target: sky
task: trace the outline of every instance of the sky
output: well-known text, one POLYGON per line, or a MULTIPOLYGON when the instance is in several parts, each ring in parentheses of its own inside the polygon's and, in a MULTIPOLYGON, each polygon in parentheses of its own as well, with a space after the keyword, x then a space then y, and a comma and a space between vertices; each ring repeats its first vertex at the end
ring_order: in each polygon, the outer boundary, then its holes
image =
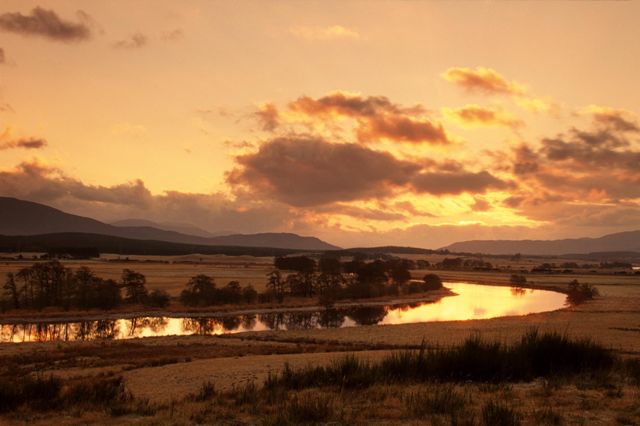
POLYGON ((290 232, 316 236, 341 246, 404 245, 434 248, 467 239, 547 239, 594 236, 640 228, 640 48, 637 25, 640 1, 515 2, 501 1, 179 1, 52 1, 4 0, 0 6, 0 195, 30 200, 106 221, 141 218, 163 223, 187 223, 218 233, 290 232))

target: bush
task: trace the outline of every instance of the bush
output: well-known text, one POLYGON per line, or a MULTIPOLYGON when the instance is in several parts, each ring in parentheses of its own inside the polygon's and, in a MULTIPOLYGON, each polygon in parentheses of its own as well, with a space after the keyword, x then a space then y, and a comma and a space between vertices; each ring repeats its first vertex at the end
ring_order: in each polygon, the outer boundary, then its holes
POLYGON ((516 285, 516 286, 520 286, 526 284, 527 282, 527 280, 525 276, 524 275, 512 274, 510 278, 510 283, 516 285))
POLYGON ((581 303, 587 300, 591 300, 598 296, 599 292, 596 287, 586 283, 581 284, 576 280, 574 280, 569 283, 568 290, 568 294, 567 298, 570 303, 577 304, 581 303))
POLYGON ((516 426, 521 424, 520 415, 517 411, 503 403, 499 402, 490 401, 484 405, 482 411, 482 416, 483 424, 487 426, 516 426))
POLYGON ((155 307, 164 308, 168 306, 170 302, 170 298, 169 294, 165 291, 156 289, 156 290, 151 291, 146 299, 145 305, 151 307, 155 307))
POLYGON ((408 410, 413 416, 423 418, 433 414, 441 414, 448 415, 452 417, 456 416, 464 410, 466 403, 464 396, 457 392, 452 385, 438 386, 435 390, 429 390, 417 391, 408 395, 404 400, 408 410))
POLYGON ((209 381, 207 381, 202 384, 197 393, 191 396, 191 399, 198 402, 203 402, 214 397, 216 393, 215 389, 214 384, 209 381))
POLYGON ((336 386, 348 388, 365 387, 377 382, 436 381, 457 381, 508 382, 531 380, 538 377, 565 377, 581 374, 598 374, 610 371, 615 357, 607 350, 589 340, 572 340, 556 333, 540 334, 534 330, 524 335, 519 342, 509 345, 499 342, 486 342, 475 336, 469 338, 460 346, 435 350, 404 351, 391 354, 375 364, 370 364, 351 355, 335 361, 327 366, 308 367, 294 371, 287 366, 279 376, 270 377, 265 386, 282 386, 289 389, 299 389, 317 386, 336 386))
POLYGON ((424 285, 425 283, 424 290, 428 291, 431 290, 437 290, 442 288, 443 286, 442 281, 438 275, 430 273, 431 274, 427 274, 423 277, 424 285))
POLYGON ((333 416, 333 406, 330 398, 322 395, 314 395, 309 393, 301 394, 293 397, 286 407, 286 415, 290 421, 295 424, 306 423, 316 423, 325 422, 333 416))
POLYGON ((21 378, 20 382, 12 381, 0 381, 0 413, 12 411, 22 406, 27 404, 33 408, 42 410, 53 408, 56 404, 59 393, 62 386, 60 379, 51 376, 46 378, 25 376, 21 378))

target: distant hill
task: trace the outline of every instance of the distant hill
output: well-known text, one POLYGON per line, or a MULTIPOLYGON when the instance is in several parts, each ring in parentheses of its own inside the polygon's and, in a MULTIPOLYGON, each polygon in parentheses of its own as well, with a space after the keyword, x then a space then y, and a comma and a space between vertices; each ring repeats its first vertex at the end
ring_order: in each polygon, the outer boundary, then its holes
POLYGON ((640 252, 640 231, 631 231, 606 235, 598 238, 587 238, 552 240, 478 240, 458 242, 442 248, 454 252, 497 254, 513 254, 517 253, 529 255, 549 255, 582 254, 601 252, 640 252))
POLYGON ((176 232, 184 234, 208 238, 222 235, 226 235, 226 233, 212 233, 189 223, 179 223, 157 222, 144 219, 125 219, 117 221, 111 223, 111 225, 119 227, 151 227, 163 230, 176 232))
POLYGON ((65 253, 66 249, 71 254, 79 249, 89 251, 93 250, 102 253, 111 253, 125 255, 184 255, 196 253, 206 255, 213 254, 263 256, 281 256, 297 252, 297 250, 279 248, 257 247, 229 246, 195 245, 152 240, 138 240, 98 234, 84 233, 55 233, 27 236, 12 236, 0 235, 0 252, 52 252, 65 253))
POLYGON ((75 232, 75 233, 98 234, 138 240, 152 240, 195 245, 269 247, 302 250, 332 250, 340 248, 313 237, 307 237, 289 233, 276 233, 242 234, 224 236, 206 237, 186 234, 174 231, 161 229, 151 226, 114 226, 89 218, 63 212, 59 210, 42 204, 5 197, 0 197, 0 235, 14 236, 21 235, 25 236, 32 235, 75 232))

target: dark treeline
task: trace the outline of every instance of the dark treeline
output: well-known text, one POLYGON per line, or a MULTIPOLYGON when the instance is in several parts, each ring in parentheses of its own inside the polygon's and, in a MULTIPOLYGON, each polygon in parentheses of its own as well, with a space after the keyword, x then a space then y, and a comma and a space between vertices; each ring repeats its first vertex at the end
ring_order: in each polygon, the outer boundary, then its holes
POLYGON ((412 281, 410 270, 416 268, 416 263, 410 260, 394 258, 367 262, 357 259, 342 263, 337 257, 321 257, 317 262, 311 258, 303 256, 277 258, 275 262, 276 269, 268 275, 266 298, 281 301, 287 296, 302 297, 312 297, 319 296, 322 304, 330 304, 336 300, 348 298, 355 299, 414 293, 442 288, 441 278, 434 274, 427 274, 422 281, 412 281), (285 277, 281 271, 288 271, 285 277))
MULTIPOLYGON (((304 256, 276 258, 275 263, 276 268, 267 275, 266 291, 260 294, 250 285, 242 287, 238 281, 231 281, 223 286, 218 286, 213 277, 201 274, 190 278, 180 296, 180 301, 184 306, 203 307, 217 305, 283 302, 285 297, 318 298, 323 305, 331 305, 334 301, 342 299, 358 299, 393 295, 417 293, 442 288, 442 282, 436 274, 427 274, 422 281, 412 280, 410 270, 415 268, 415 263, 409 260, 396 258, 367 262, 357 259, 342 263, 338 258, 324 257, 317 260, 304 256)), ((33 309, 40 310, 53 307, 63 309, 112 309, 125 304, 141 305, 151 307, 167 307, 171 301, 169 295, 161 290, 148 291, 144 274, 128 269, 124 269, 119 280, 101 278, 87 267, 81 267, 75 270, 65 267, 58 259, 45 262, 38 262, 17 272, 7 274, 0 296, 0 312, 12 309, 33 309)))
POLYGON ((124 269, 119 281, 99 277, 87 267, 81 267, 75 270, 66 267, 57 260, 41 262, 22 269, 16 273, 8 273, 3 286, 3 293, 0 299, 0 310, 17 309, 42 309, 52 307, 64 309, 112 309, 124 303, 165 307, 169 302, 169 295, 160 290, 148 291, 146 287, 146 280, 144 275, 129 269, 124 269))

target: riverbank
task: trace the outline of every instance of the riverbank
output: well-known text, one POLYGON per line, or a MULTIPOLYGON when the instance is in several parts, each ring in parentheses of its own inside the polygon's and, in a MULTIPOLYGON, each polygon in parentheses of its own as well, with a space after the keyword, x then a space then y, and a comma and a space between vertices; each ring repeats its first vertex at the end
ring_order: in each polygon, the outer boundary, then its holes
MULTIPOLYGON (((155 317, 178 318, 184 317, 195 318, 218 318, 247 315, 257 315, 275 313, 314 312, 327 309, 327 307, 318 304, 316 299, 295 299, 294 302, 284 303, 280 305, 272 304, 268 306, 254 305, 241 309, 236 305, 217 306, 195 309, 187 309, 181 305, 173 306, 174 309, 156 309, 152 310, 140 306, 136 306, 106 311, 39 311, 11 312, 0 314, 0 324, 46 323, 61 323, 106 320, 129 319, 144 317, 155 317)), ((397 296, 389 296, 367 299, 347 300, 334 303, 331 308, 338 310, 352 308, 382 306, 398 306, 419 303, 433 303, 445 297, 456 296, 454 292, 444 286, 443 289, 409 295, 397 296)))

